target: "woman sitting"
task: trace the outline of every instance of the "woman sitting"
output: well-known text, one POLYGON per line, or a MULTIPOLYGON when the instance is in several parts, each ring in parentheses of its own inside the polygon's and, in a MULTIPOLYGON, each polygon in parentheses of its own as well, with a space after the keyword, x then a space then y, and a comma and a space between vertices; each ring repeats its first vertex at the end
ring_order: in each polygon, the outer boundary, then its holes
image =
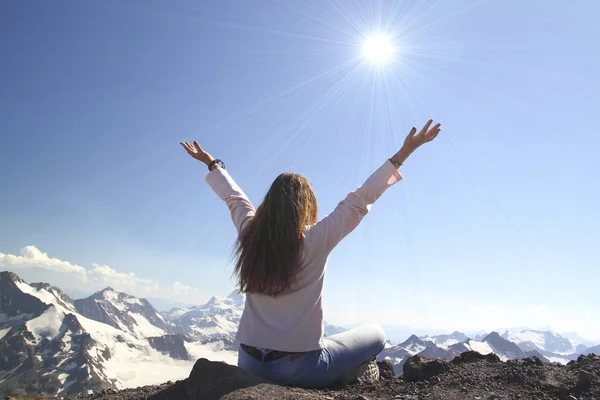
POLYGON ((401 149, 372 174, 363 185, 340 202, 332 213, 318 221, 316 196, 306 178, 295 173, 283 173, 275 179, 260 206, 256 209, 227 172, 222 161, 216 160, 196 143, 180 143, 192 157, 208 165, 207 182, 219 197, 226 202, 238 233, 235 250, 236 260, 235 271, 240 291, 246 294, 245 306, 236 337, 240 344, 238 366, 253 374, 281 384, 309 388, 323 388, 339 381, 348 381, 357 376, 364 368, 383 349, 386 338, 382 328, 375 325, 367 325, 325 338, 322 304, 322 292, 328 256, 338 243, 355 228, 386 189, 402 179, 398 169, 414 150, 435 138, 440 130, 440 124, 433 125, 430 119, 419 133, 413 128, 407 136, 401 149))

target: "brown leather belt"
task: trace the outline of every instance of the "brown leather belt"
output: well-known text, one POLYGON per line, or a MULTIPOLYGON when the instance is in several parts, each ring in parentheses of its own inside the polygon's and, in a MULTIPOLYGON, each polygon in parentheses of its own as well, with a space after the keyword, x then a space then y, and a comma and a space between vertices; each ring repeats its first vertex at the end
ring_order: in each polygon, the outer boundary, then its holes
POLYGON ((255 347, 242 344, 239 344, 241 348, 254 358, 262 362, 270 362, 290 355, 292 360, 297 358, 306 353, 307 352, 285 352, 281 351, 271 350, 263 356, 263 353, 255 347))

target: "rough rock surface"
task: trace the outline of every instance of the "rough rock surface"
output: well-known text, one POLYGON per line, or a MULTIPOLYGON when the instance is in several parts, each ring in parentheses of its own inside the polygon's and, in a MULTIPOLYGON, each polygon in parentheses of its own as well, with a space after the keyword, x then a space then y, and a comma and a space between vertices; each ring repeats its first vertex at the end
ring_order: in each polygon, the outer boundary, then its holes
POLYGON ((425 358, 419 355, 412 356, 405 363, 403 367, 403 379, 408 382, 413 382, 421 380, 425 380, 448 371, 450 368, 450 363, 447 361, 439 358, 433 359, 425 358))
MULTIPOLYGON (((443 372, 427 379, 409 382, 402 377, 390 377, 388 364, 379 363, 381 380, 377 383, 350 385, 342 389, 310 390, 278 386, 252 376, 235 367, 202 359, 197 361, 189 378, 178 382, 121 391, 106 390, 77 398, 81 400, 164 400, 204 400, 217 399, 240 400, 244 399, 285 400, 297 399, 308 400, 392 400, 480 400, 521 399, 600 400, 600 356, 593 355, 583 356, 565 366, 545 364, 538 357, 502 362, 496 357, 469 352, 444 365, 443 372)), ((422 359, 417 361, 424 365, 432 365, 430 360, 422 359)), ((20 397, 14 399, 44 399, 41 397, 20 397)))

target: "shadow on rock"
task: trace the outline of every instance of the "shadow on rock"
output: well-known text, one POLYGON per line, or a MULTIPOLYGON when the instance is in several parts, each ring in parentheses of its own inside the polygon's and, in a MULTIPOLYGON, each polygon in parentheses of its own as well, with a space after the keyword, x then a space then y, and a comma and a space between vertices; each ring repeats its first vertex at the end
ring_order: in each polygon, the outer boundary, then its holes
POLYGON ((236 390, 258 385, 263 383, 267 383, 267 381, 249 374, 239 368, 220 362, 213 362, 206 359, 199 359, 195 364, 188 378, 177 382, 166 389, 150 397, 149 400, 201 400, 218 399, 236 390))

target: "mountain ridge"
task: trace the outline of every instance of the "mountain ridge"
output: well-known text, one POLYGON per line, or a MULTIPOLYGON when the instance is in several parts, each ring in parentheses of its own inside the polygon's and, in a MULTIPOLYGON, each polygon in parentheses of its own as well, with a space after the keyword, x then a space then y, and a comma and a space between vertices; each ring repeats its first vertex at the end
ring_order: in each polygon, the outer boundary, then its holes
MULTIPOLYGON (((63 396, 105 389, 121 389, 186 376, 195 359, 206 358, 236 364, 237 345, 235 336, 245 301, 244 295, 233 291, 227 296, 214 296, 205 304, 173 309, 159 313, 149 301, 107 287, 85 298, 74 300, 58 288, 46 283, 26 283, 15 274, 0 271, 0 396, 29 392, 63 396)), ((503 361, 534 355, 546 361, 565 363, 579 355, 560 355, 547 351, 544 347, 546 343, 553 349, 569 349, 568 343, 556 333, 530 330, 520 335, 524 349, 517 344, 505 338, 497 332, 486 333, 477 341, 458 331, 447 334, 419 336, 413 334, 397 345, 388 342, 378 359, 390 361, 396 374, 400 374, 404 364, 409 357, 417 355, 449 360, 467 351, 476 351, 482 354, 496 353, 503 361), (531 349, 531 343, 537 345, 536 349, 531 349)), ((346 329, 323 322, 327 336, 346 329)))

